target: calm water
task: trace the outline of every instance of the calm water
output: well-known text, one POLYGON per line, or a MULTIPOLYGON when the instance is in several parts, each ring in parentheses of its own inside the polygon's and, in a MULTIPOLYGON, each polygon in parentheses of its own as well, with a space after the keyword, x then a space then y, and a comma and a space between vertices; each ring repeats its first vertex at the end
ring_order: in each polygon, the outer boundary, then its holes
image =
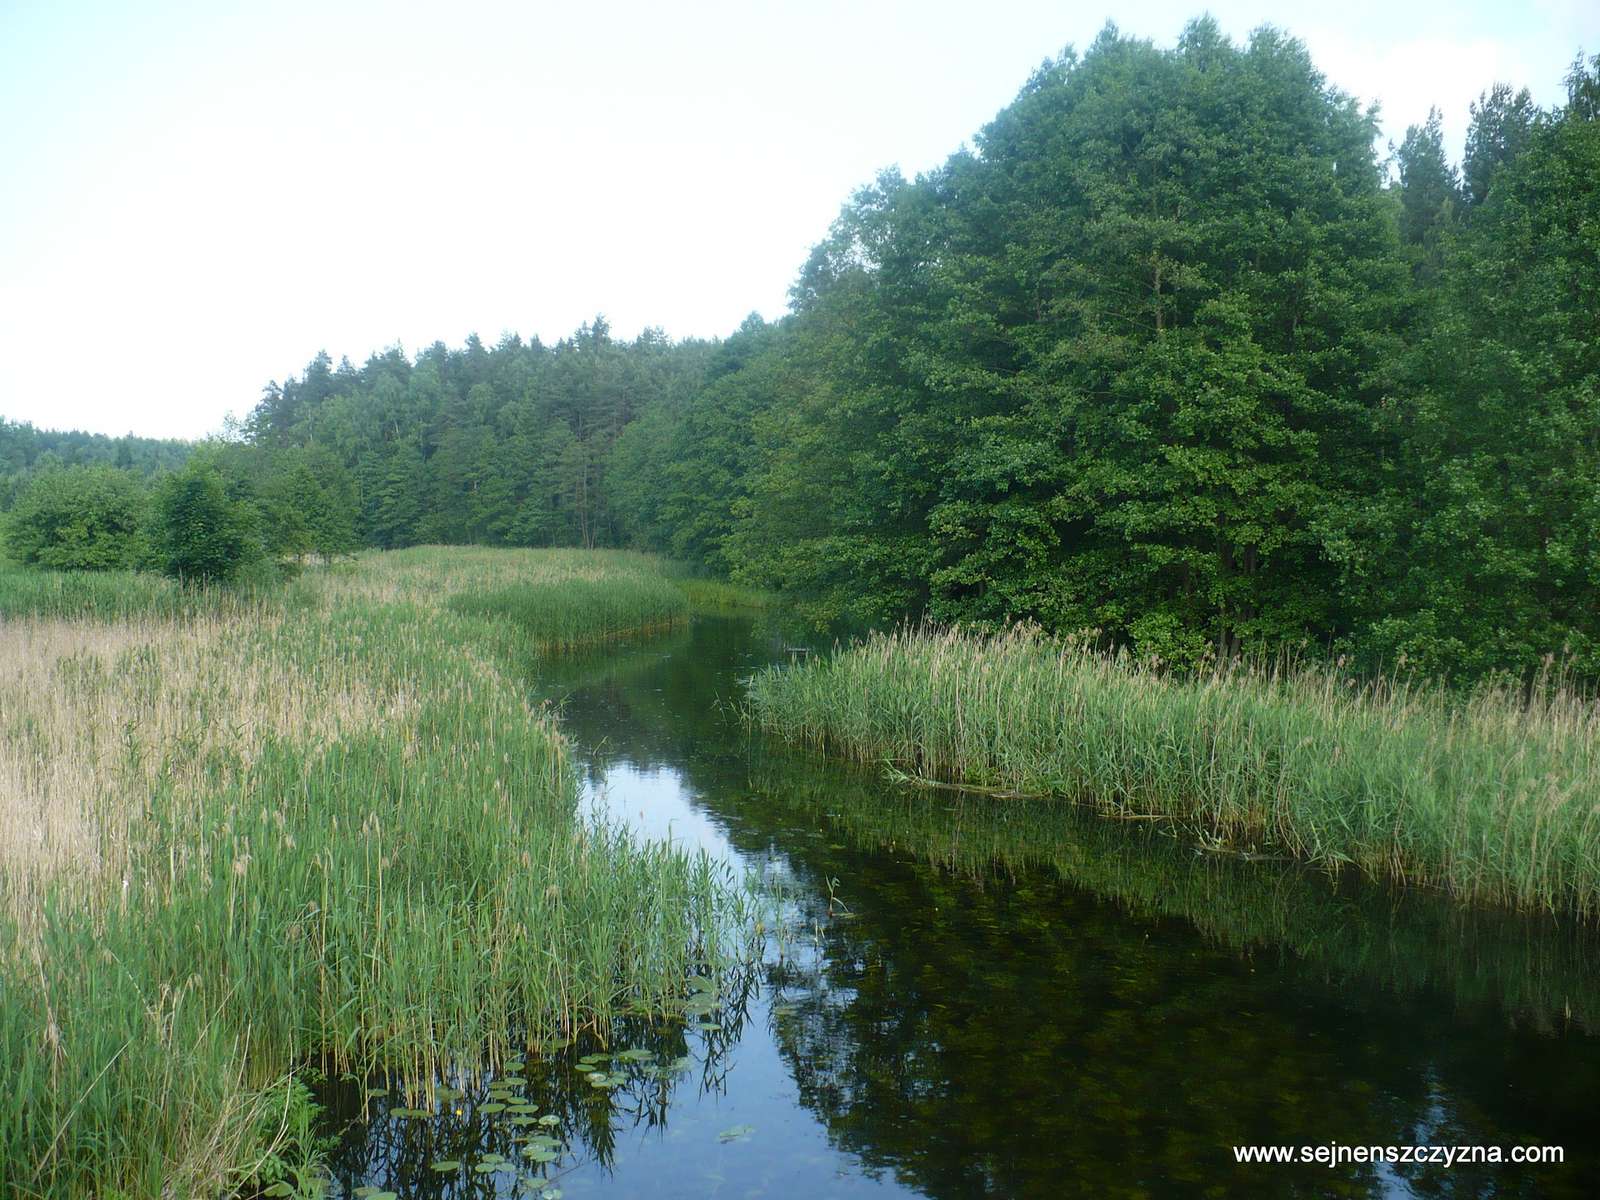
POLYGON ((1458 912, 1430 898, 1340 884, 1282 863, 1240 863, 1058 807, 917 793, 749 737, 729 713, 741 676, 783 654, 782 640, 741 620, 704 620, 678 635, 544 670, 539 691, 558 700, 587 767, 585 803, 649 836, 699 847, 762 879, 769 931, 763 960, 689 1030, 623 1030, 626 1059, 590 1059, 617 1086, 597 1088, 569 1065, 528 1064, 518 1087, 467 1091, 442 1120, 376 1116, 346 1129, 336 1156, 336 1180, 345 1195, 376 1187, 407 1197, 815 1197, 1600 1196, 1600 941, 1556 924, 1458 912), (1233 1144, 1563 1145, 1565 1166, 1237 1166, 1233 1144), (528 1163, 520 1133, 550 1158, 513 1172, 488 1155, 528 1163))

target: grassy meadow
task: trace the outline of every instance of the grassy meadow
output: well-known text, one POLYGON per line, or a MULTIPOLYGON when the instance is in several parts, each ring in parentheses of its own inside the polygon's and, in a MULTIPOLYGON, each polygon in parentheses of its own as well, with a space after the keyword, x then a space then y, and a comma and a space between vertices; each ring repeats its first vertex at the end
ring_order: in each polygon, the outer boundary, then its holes
POLYGON ((1214 849, 1298 858, 1330 868, 1352 867, 1371 877, 1441 888, 1464 901, 1590 916, 1600 913, 1600 708, 1582 696, 1550 687, 1534 696, 1485 688, 1464 697, 1427 686, 1353 683, 1332 670, 1272 670, 1238 666, 1196 676, 1179 676, 1020 628, 996 636, 928 628, 885 633, 799 667, 767 669, 752 680, 749 696, 750 719, 779 734, 866 762, 882 762, 909 782, 967 788, 1002 796, 1049 796, 1092 806, 1106 815, 1176 826, 1214 849))
POLYGON ((422 549, 317 569, 275 594, 185 593, 154 581, 0 573, 0 1054, 13 1066, 0 1101, 0 1194, 28 1197, 221 1195, 280 1179, 309 1156, 303 1070, 390 1075, 422 1101, 427 1081, 446 1071, 473 1072, 557 1037, 604 1028, 618 1015, 678 1012, 689 975, 719 972, 741 948, 744 895, 707 859, 634 841, 576 815, 577 785, 567 740, 511 668, 549 649, 684 619, 688 603, 651 559, 627 554, 422 549))

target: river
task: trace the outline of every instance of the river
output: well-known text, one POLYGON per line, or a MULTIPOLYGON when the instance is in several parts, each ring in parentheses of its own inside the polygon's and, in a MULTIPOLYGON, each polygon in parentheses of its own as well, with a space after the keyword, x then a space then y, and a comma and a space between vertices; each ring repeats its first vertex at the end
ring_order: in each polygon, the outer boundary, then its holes
MULTIPOLYGON (((1110 822, 1061 806, 909 790, 750 735, 735 715, 741 678, 787 651, 774 627, 719 617, 665 637, 540 667, 539 694, 558 703, 584 763, 584 804, 646 836, 698 847, 761 882, 764 951, 722 1006, 706 1005, 687 1031, 623 1031, 635 1057, 585 1064, 616 1077, 598 1088, 570 1066, 530 1065, 521 1122, 505 1091, 467 1091, 451 1129, 375 1114, 344 1128, 333 1159, 336 1192, 347 1195, 721 1198, 928 1197, 1584 1197, 1600 1195, 1600 938, 1568 923, 1464 911, 1435 897, 1355 884, 1280 862, 1238 862, 1139 826, 1110 822), (1367 1163, 1268 1165, 1237 1162, 1234 1146, 1512 1147, 1561 1146, 1563 1165, 1367 1163), (547 1161, 496 1170, 526 1152, 530 1133, 547 1161)), ((358 1102, 330 1087, 335 1117, 358 1102)))

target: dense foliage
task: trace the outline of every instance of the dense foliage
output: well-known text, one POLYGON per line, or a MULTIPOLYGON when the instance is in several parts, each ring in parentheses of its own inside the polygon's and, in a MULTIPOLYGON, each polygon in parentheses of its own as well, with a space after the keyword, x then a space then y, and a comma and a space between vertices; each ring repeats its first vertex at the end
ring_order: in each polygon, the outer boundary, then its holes
POLYGON ((377 354, 360 367, 319 355, 301 375, 270 387, 233 444, 215 452, 232 497, 254 506, 268 554, 288 556, 429 542, 646 548, 792 596, 814 619, 883 623, 911 613, 985 624, 1026 618, 1181 663, 1291 645, 1460 676, 1529 671, 1547 654, 1600 670, 1599 462, 1600 60, 1573 65, 1568 104, 1546 112, 1503 83, 1476 102, 1461 166, 1449 162, 1437 112, 1380 160, 1374 117, 1322 77, 1298 42, 1267 28, 1239 46, 1202 19, 1169 50, 1107 30, 1084 52, 1049 60, 967 149, 913 181, 890 171, 852 197, 795 282, 792 312, 774 325, 754 316, 722 343, 617 340, 600 317, 553 346, 517 339, 377 354))
POLYGON ((163 479, 155 495, 156 559, 164 573, 183 581, 206 584, 232 582, 259 555, 259 543, 254 534, 252 509, 227 495, 221 475, 211 463, 194 460, 182 470, 163 479))
POLYGON ((143 499, 136 481, 126 472, 103 466, 48 469, 32 478, 20 493, 6 526, 6 547, 12 559, 21 564, 55 570, 115 570, 139 566, 143 557, 140 535, 143 499))

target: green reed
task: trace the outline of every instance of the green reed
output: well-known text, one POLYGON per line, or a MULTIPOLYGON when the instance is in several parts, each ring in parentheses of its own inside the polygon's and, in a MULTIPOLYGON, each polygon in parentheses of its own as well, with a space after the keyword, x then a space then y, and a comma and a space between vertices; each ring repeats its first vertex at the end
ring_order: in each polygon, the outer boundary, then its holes
POLYGON ((675 577, 675 584, 686 595, 694 611, 709 613, 769 610, 777 605, 775 594, 721 579, 682 574, 675 577))
POLYGON ((1536 689, 1534 696, 1486 687, 1464 698, 1437 688, 1382 681, 1360 686, 1330 669, 1275 669, 1237 665, 1186 677, 1022 629, 994 636, 926 628, 883 634, 796 669, 767 669, 750 683, 752 719, 792 740, 815 743, 862 761, 882 761, 910 779, 1015 795, 1044 795, 1084 803, 1108 815, 1175 825, 1216 848, 1292 856, 1329 868, 1353 867, 1369 876, 1441 888, 1466 901, 1594 915, 1600 908, 1600 717, 1592 701, 1558 688, 1536 689))
POLYGON ((178 616, 198 603, 195 593, 186 594, 180 585, 159 575, 126 571, 104 572, 64 572, 40 570, 0 563, 0 617, 80 617, 109 620, 145 615, 178 616))
MULTIPOLYGON (((91 844, 73 870, 39 879, 0 878, 0 1053, 15 1067, 0 1098, 0 1194, 36 1197, 222 1195, 249 1181, 286 1138, 287 1083, 304 1064, 359 1076, 386 1070, 419 1090, 448 1068, 473 1070, 522 1053, 545 1037, 606 1028, 620 1015, 676 1012, 688 973, 728 963, 744 901, 724 872, 705 857, 645 844, 576 815, 577 785, 568 746, 554 722, 501 667, 516 642, 505 620, 427 602, 464 581, 477 554, 434 550, 394 564, 381 555, 310 580, 322 601, 271 615, 238 613, 214 642, 215 665, 178 667, 171 637, 97 666, 79 653, 54 672, 62 691, 28 712, 21 696, 0 721, 47 746, 48 721, 112 709, 108 694, 135 688, 154 708, 176 688, 186 693, 155 733, 130 718, 126 754, 97 769, 91 844)), ((488 576, 550 566, 530 551, 491 565, 488 576)), ((538 628, 571 639, 582 627, 583 615, 538 628)), ((590 561, 582 567, 604 588, 609 565, 590 561)), ((587 610, 609 632, 615 609, 587 610)), ((620 569, 615 588, 625 595, 636 581, 620 569)), ((566 584, 563 600, 589 595, 566 584)))
POLYGON ((684 593, 665 578, 642 573, 599 580, 576 578, 515 584, 488 592, 461 594, 451 602, 457 612, 511 621, 539 646, 549 648, 570 648, 664 629, 688 619, 690 604, 684 593))

